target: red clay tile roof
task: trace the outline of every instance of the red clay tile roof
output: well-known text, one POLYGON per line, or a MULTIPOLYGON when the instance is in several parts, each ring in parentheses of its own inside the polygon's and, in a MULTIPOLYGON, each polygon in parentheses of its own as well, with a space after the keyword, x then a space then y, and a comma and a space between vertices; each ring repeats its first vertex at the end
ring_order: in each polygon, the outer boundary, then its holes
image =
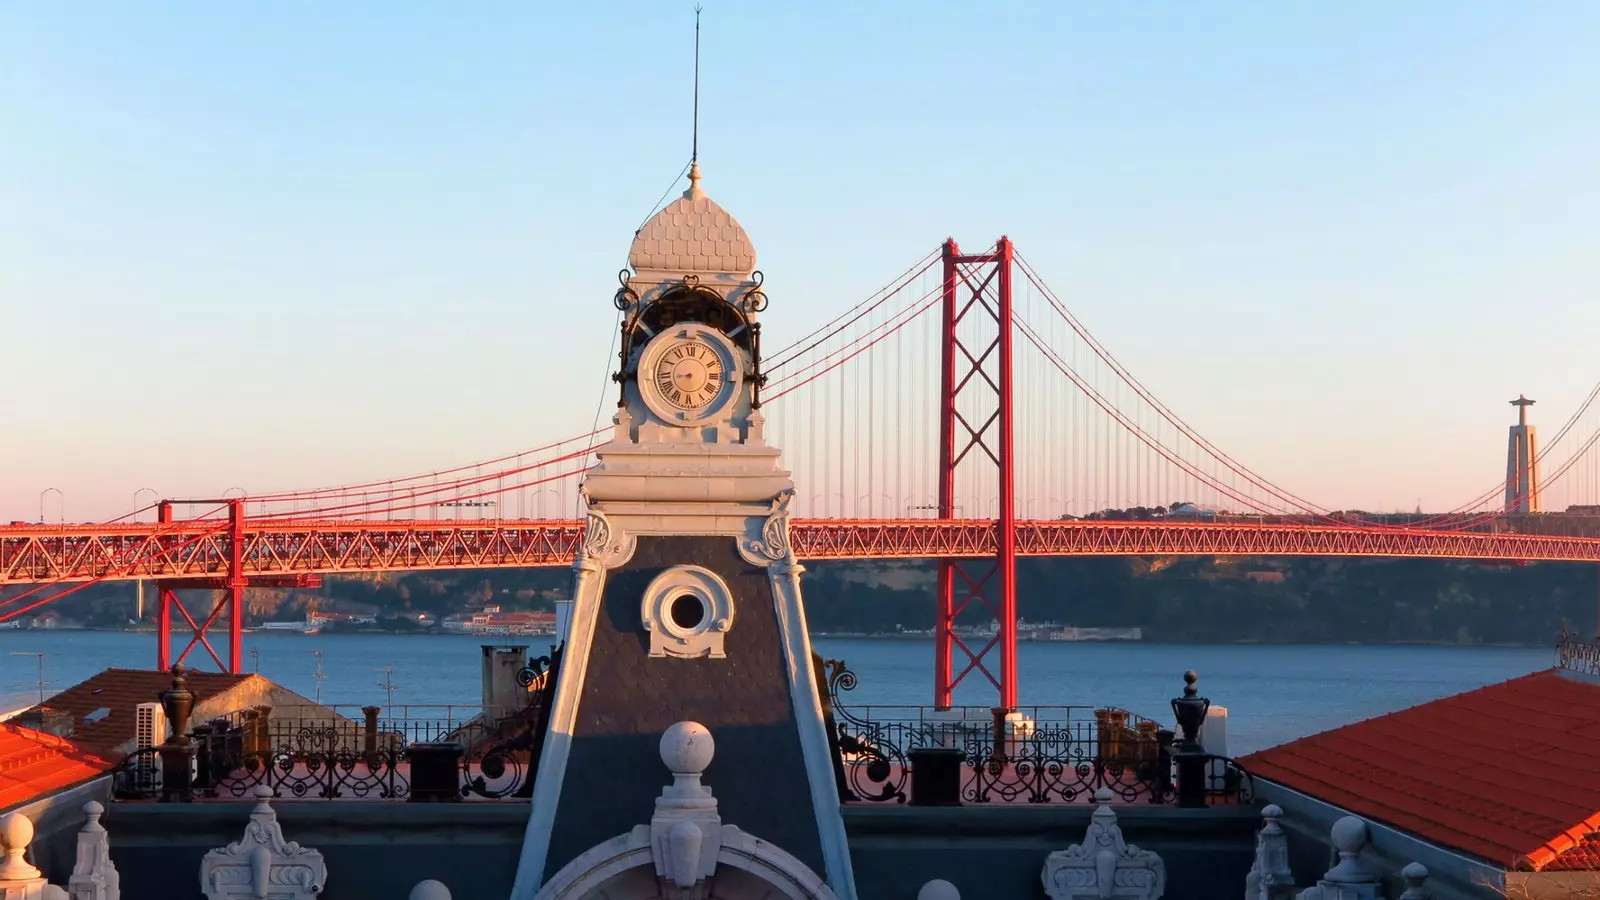
POLYGON ((0 724, 0 812, 62 789, 91 779, 110 771, 111 763, 87 752, 73 742, 10 724, 0 724))
MULTIPOLYGON (((119 745, 132 740, 135 734, 135 717, 138 704, 159 701, 159 694, 171 688, 172 678, 170 673, 158 671, 111 668, 51 697, 43 706, 70 714, 74 721, 72 742, 95 752, 109 755, 119 745), (87 723, 84 718, 102 709, 108 710, 104 717, 87 723)), ((185 671, 185 685, 195 695, 196 704, 239 685, 253 675, 185 671)))
POLYGON ((1552 669, 1338 728, 1247 756, 1239 761, 1248 772, 1372 819, 1507 868, 1546 868, 1600 827, 1600 768, 1592 763, 1600 740, 1600 686, 1552 669))

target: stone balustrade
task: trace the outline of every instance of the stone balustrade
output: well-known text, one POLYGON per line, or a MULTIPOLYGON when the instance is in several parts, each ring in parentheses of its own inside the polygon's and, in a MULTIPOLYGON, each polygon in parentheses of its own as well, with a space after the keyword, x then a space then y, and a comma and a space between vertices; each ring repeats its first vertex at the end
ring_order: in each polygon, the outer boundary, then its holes
MULTIPOLYGON (((1262 809, 1263 824, 1258 834, 1255 860, 1246 880, 1245 900, 1385 900, 1384 878, 1379 869, 1361 857, 1370 839, 1367 822, 1355 816, 1346 816, 1336 821, 1330 830, 1330 840, 1338 856, 1337 862, 1310 888, 1297 889, 1290 869, 1287 836, 1281 824, 1283 810, 1274 804, 1262 809)), ((1424 865, 1413 861, 1398 874, 1405 888, 1394 900, 1427 900, 1430 896, 1426 884, 1429 873, 1424 865)))
POLYGON ((34 838, 34 823, 22 813, 13 813, 0 820, 0 852, 5 857, 0 863, 0 900, 121 900, 118 876, 110 857, 106 830, 99 821, 105 810, 100 803, 91 801, 82 806, 87 820, 78 835, 75 865, 66 888, 49 884, 39 869, 26 861, 25 855, 34 838))

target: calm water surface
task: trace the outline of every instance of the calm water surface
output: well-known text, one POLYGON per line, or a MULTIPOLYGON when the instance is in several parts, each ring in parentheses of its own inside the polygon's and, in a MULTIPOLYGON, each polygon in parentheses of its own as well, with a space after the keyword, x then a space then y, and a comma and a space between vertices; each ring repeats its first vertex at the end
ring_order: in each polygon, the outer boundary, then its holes
MULTIPOLYGON (((1154 719, 1170 720, 1170 699, 1181 694, 1183 671, 1197 670, 1202 695, 1229 709, 1230 754, 1240 755, 1302 736, 1553 666, 1554 649, 1405 646, 1088 644, 1039 642, 1019 645, 1020 702, 1026 705, 1120 706, 1154 719)), ((394 704, 479 704, 481 697, 480 648, 487 640, 476 636, 310 635, 258 632, 245 635, 245 665, 295 691, 331 704, 385 704, 384 678, 392 676, 394 704), (322 652, 322 681, 316 679, 318 649, 322 652)), ((27 653, 44 652, 46 694, 77 683, 107 667, 151 668, 155 657, 154 634, 81 631, 0 630, 0 694, 17 703, 37 698, 37 660, 27 653)), ((859 676, 861 685, 848 698, 852 705, 918 705, 931 703, 932 641, 817 638, 813 644, 823 656, 844 659, 859 676)), ((957 703, 989 706, 995 691, 976 673, 957 690, 957 703)), ((548 638, 509 639, 544 653, 548 638)), ((187 661, 208 668, 203 649, 187 661)))

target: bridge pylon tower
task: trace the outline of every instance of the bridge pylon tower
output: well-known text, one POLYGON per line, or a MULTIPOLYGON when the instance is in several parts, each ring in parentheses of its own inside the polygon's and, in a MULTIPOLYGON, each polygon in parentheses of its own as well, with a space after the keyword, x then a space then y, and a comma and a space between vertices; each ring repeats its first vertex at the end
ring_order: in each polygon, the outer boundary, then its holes
POLYGON ((1015 544, 1016 507, 1014 485, 1012 243, 1003 235, 990 250, 975 255, 963 254, 952 238, 943 247, 938 518, 946 520, 973 516, 957 514, 958 473, 979 484, 984 476, 996 478, 998 503, 994 510, 995 554, 987 559, 939 560, 936 615, 935 706, 945 710, 952 705, 954 688, 971 673, 979 672, 998 688, 1000 706, 1010 709, 1017 707, 1015 544), (997 630, 977 647, 955 631, 956 619, 975 602, 993 614, 997 630), (999 656, 998 673, 986 661, 996 649, 999 656))
POLYGON ((1508 439, 1505 508, 1506 514, 1531 514, 1541 511, 1536 428, 1527 422, 1527 409, 1536 402, 1521 395, 1509 403, 1518 409, 1518 423, 1510 427, 1508 439))
MULTIPOLYGON (((158 593, 157 624, 158 639, 157 668, 165 672, 174 663, 182 663, 196 647, 204 647, 222 673, 242 674, 242 649, 244 594, 246 587, 316 588, 321 586, 321 575, 314 573, 292 573, 280 575, 246 575, 246 555, 250 539, 246 532, 245 499, 231 498, 224 500, 178 501, 162 500, 157 505, 157 524, 169 526, 174 522, 173 509, 176 504, 225 505, 228 511, 227 527, 201 534, 213 539, 222 563, 219 571, 206 575, 161 578, 155 581, 158 593), (203 619, 196 618, 179 599, 178 590, 221 591, 223 596, 203 619), (208 631, 225 612, 227 616, 228 639, 226 662, 208 639, 208 631), (172 659, 173 611, 181 616, 191 632, 187 645, 172 659)), ((203 544, 190 553, 212 550, 203 544)), ((175 552, 181 553, 188 549, 186 543, 175 552)))

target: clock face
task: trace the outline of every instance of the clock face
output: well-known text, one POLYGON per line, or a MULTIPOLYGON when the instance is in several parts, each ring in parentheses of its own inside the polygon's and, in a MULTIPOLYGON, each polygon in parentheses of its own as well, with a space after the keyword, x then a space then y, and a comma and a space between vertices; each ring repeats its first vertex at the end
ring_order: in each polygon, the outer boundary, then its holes
POLYGON ((725 388, 727 382, 723 359, 714 349, 696 340, 678 340, 668 345, 666 350, 656 360, 651 375, 657 394, 668 406, 685 413, 696 413, 712 405, 725 388))
POLYGON ((636 371, 638 386, 644 403, 655 416, 670 423, 682 425, 712 419, 725 410, 739 393, 742 380, 740 351, 721 332, 699 323, 683 323, 656 335, 642 351, 636 371))

